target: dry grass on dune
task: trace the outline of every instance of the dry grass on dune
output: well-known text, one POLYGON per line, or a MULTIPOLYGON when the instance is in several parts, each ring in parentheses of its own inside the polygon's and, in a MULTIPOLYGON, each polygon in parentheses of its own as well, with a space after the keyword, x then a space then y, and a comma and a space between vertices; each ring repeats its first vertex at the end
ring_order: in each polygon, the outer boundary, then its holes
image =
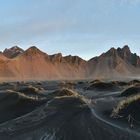
POLYGON ((134 85, 136 86, 132 86, 126 89, 122 92, 120 96, 125 96, 126 97, 138 94, 139 92, 140 94, 140 86, 138 85, 134 85))
POLYGON ((91 84, 95 83, 99 83, 103 81, 96 79, 90 82, 91 84))
POLYGON ((63 97, 67 98, 71 98, 69 97, 75 98, 79 98, 88 104, 90 104, 91 101, 87 99, 86 98, 75 91, 70 89, 64 88, 57 90, 51 93, 46 96, 48 100, 51 100, 57 98, 65 98, 63 97))
POLYGON ((18 92, 12 90, 8 90, 5 92, 8 92, 10 94, 17 94, 18 98, 21 99, 29 100, 34 101, 45 100, 46 99, 45 96, 36 96, 38 95, 34 96, 29 96, 29 95, 24 93, 18 92))
POLYGON ((140 122, 140 94, 136 94, 138 95, 131 96, 127 98, 122 100, 123 101, 120 101, 116 107, 116 108, 113 109, 111 116, 113 118, 121 118, 119 117, 125 118, 129 116, 130 115, 137 120, 139 120, 140 122))
POLYGON ((41 90, 42 92, 42 89, 34 87, 35 86, 29 85, 27 86, 18 88, 18 86, 15 90, 18 92, 22 92, 20 93, 29 94, 27 95, 32 94, 39 94, 40 92, 41 90))
POLYGON ((63 88, 74 89, 75 85, 76 87, 76 82, 72 81, 66 82, 67 81, 62 81, 59 85, 60 89, 63 88))
POLYGON ((128 82, 122 81, 112 81, 112 85, 113 84, 120 86, 128 86, 128 82))
POLYGON ((57 90, 51 93, 46 96, 48 99, 58 98, 65 97, 71 97, 69 96, 73 97, 80 96, 78 93, 70 89, 66 88, 62 88, 62 89, 57 90))
POLYGON ((135 79, 135 80, 130 81, 128 84, 131 85, 140 84, 140 81, 135 79))
POLYGON ((60 96, 77 96, 78 94, 78 93, 73 91, 73 90, 66 88, 62 88, 62 89, 54 91, 55 92, 51 93, 51 95, 60 96))

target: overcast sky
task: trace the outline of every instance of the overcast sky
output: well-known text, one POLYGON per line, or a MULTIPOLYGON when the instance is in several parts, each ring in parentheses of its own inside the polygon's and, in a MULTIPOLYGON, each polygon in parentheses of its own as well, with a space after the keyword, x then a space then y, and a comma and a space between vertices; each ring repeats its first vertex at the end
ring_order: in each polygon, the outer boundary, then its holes
POLYGON ((73 55, 78 55, 85 59, 88 59, 94 56, 98 55, 112 47, 121 47, 126 44, 128 44, 133 52, 135 52, 140 56, 140 0, 0 0, 0 50, 4 50, 4 48, 9 48, 16 45, 25 49, 29 47, 34 45, 49 54, 52 54, 60 52, 64 55, 72 54, 73 55))

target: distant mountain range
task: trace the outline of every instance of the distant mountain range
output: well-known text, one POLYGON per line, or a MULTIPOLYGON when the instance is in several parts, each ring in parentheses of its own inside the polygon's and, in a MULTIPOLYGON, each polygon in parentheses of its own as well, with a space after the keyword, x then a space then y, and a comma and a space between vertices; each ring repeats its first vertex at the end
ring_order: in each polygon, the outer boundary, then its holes
POLYGON ((97 57, 92 58, 88 61, 86 61, 81 58, 77 56, 71 56, 71 55, 63 57, 61 53, 50 55, 41 51, 37 47, 33 46, 26 50, 21 49, 17 46, 7 49, 0 53, 0 80, 4 81, 5 80, 49 80, 72 79, 115 79, 136 77, 140 76, 140 58, 136 53, 132 54, 128 46, 127 45, 122 48, 116 48, 118 49, 113 48, 97 57))

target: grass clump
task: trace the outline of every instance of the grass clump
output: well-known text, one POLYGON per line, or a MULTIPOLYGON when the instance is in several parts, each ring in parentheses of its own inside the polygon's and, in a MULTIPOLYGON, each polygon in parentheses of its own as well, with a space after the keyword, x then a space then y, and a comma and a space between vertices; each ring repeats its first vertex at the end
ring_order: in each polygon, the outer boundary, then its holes
POLYGON ((123 117, 121 118, 126 118, 131 115, 133 118, 139 121, 140 121, 140 94, 139 94, 132 96, 128 97, 125 99, 124 99, 118 103, 118 104, 113 110, 111 114, 111 117, 114 118, 118 118, 123 117))
POLYGON ((121 96, 129 97, 130 96, 135 95, 139 93, 140 93, 140 86, 133 86, 131 87, 130 87, 124 90, 121 94, 121 96))

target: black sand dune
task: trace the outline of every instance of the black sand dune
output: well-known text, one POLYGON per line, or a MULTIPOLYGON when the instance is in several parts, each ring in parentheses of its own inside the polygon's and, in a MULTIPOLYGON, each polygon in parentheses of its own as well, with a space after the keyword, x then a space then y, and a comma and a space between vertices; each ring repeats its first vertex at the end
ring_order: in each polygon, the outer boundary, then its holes
POLYGON ((60 88, 65 88, 74 89, 75 88, 77 83, 73 81, 69 82, 71 81, 67 82, 69 81, 62 81, 59 85, 60 88))
POLYGON ((87 90, 93 90, 106 91, 111 91, 119 89, 119 88, 115 83, 109 82, 108 83, 102 82, 95 82, 92 84, 88 87, 87 86, 87 90))
MULTIPOLYGON (((11 133, 16 134, 11 137, 16 137, 13 139, 22 139, 17 136, 21 133, 26 132, 27 122, 28 124, 29 129, 30 127, 32 128, 27 130, 29 131, 36 128, 39 129, 40 127, 46 131, 39 139, 44 139, 48 137, 48 139, 49 140, 50 139, 49 137, 53 137, 54 132, 56 136, 54 136, 56 140, 84 140, 88 140, 93 139, 93 135, 92 132, 94 129, 92 125, 93 121, 92 114, 90 109, 85 101, 87 101, 82 97, 77 94, 77 93, 70 90, 65 89, 63 90, 56 91, 52 93, 52 97, 56 96, 50 100, 47 104, 33 112, 24 118, 24 120, 26 123, 22 122, 22 118, 20 121, 20 119, 18 120, 19 124, 14 122, 15 121, 10 122, 15 125, 16 125, 14 129, 15 131, 11 133), (43 117, 42 120, 41 118, 39 119, 38 117, 41 112, 43 117), (32 119, 32 121, 29 120, 32 119), (33 116, 35 117, 30 117, 33 116), (22 124, 19 123, 24 123, 22 124)), ((4 139, 9 139, 8 136, 3 136, 4 132, 0 134, 0 139, 1 137, 4 139)))
POLYGON ((114 84, 118 86, 128 86, 130 84, 128 82, 124 81, 112 81, 112 84, 114 84))
MULTIPOLYGON (((0 139, 5 140, 125 140, 123 139, 132 140, 137 140, 140 138, 136 135, 128 133, 125 129, 120 129, 116 127, 112 124, 108 123, 99 117, 97 115, 92 109, 92 107, 90 104, 89 100, 88 100, 82 96, 80 96, 75 92, 67 89, 67 90, 63 89, 65 90, 60 90, 52 93, 52 98, 43 105, 33 111, 32 112, 14 120, 9 121, 0 125, 0 139)), ((50 92, 49 97, 51 94, 50 92)))
POLYGON ((16 84, 15 83, 11 83, 4 82, 0 83, 0 90, 8 90, 9 89, 10 90, 16 88, 16 84))
MULTIPOLYGON (((70 89, 64 88, 58 90, 60 82, 42 82, 40 83, 32 81, 34 82, 20 83, 13 83, 17 86, 12 90, 1 90, 0 93, 0 140, 139 140, 139 133, 134 133, 129 130, 123 129, 130 126, 128 124, 124 125, 122 120, 119 124, 115 124, 115 120, 119 122, 119 119, 110 118, 110 114, 103 114, 107 111, 111 112, 113 108, 117 109, 119 101, 123 101, 124 107, 118 110, 118 115, 125 115, 124 120, 131 113, 134 118, 138 120, 139 114, 139 99, 138 94, 134 98, 127 100, 127 97, 119 97, 115 95, 120 95, 121 91, 118 91, 118 85, 115 81, 107 82, 93 82, 94 85, 97 84, 92 90, 85 90, 82 88, 88 86, 90 82, 82 81, 79 85, 78 82, 80 81, 75 81, 76 85, 74 89, 70 89), (101 94, 96 91, 107 91, 101 94), (46 87, 47 90, 39 89, 46 87), (92 96, 87 96, 88 93, 92 96)), ((129 86, 124 86, 123 89, 129 86)), ((72 83, 73 81, 67 82, 72 83)))
POLYGON ((67 139, 68 140, 78 140, 76 139, 85 140, 91 139, 93 138, 92 133, 89 132, 92 131, 92 126, 91 124, 92 120, 92 115, 90 110, 86 103, 80 98, 78 97, 67 96, 69 97, 64 97, 56 98, 49 103, 48 108, 46 108, 46 111, 52 112, 52 108, 53 110, 53 114, 48 118, 49 123, 48 125, 50 130, 52 134, 55 129, 56 133, 55 135, 56 139, 63 140, 67 139), (87 129, 91 129, 91 130, 87 131, 87 129))
POLYGON ((37 88, 31 85, 28 86, 22 87, 21 86, 18 90, 17 88, 16 91, 24 94, 31 97, 38 97, 36 98, 41 97, 39 98, 44 97, 46 96, 43 94, 44 92, 43 88, 37 88))
POLYGON ((45 101, 46 99, 42 97, 43 98, 39 97, 38 98, 36 97, 31 97, 26 95, 19 92, 11 91, 12 90, 8 90, 6 91, 1 91, 0 94, 0 123, 16 118, 30 112, 36 108, 38 106, 42 105, 45 101))
POLYGON ((140 84, 140 80, 133 80, 128 83, 131 85, 140 84))

